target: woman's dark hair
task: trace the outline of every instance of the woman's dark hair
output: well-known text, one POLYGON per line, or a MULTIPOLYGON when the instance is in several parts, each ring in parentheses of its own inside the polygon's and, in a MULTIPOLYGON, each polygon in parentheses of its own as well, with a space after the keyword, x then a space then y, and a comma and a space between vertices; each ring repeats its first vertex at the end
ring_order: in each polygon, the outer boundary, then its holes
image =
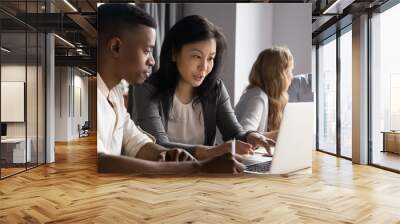
POLYGON ((221 31, 213 24, 205 18, 197 15, 194 15, 185 17, 177 22, 167 33, 161 48, 160 59, 160 66, 158 70, 151 75, 148 81, 156 87, 153 97, 154 98, 164 95, 172 96, 174 93, 178 83, 180 75, 176 65, 172 58, 174 52, 179 52, 184 45, 200 41, 211 39, 215 39, 216 43, 216 54, 214 60, 214 65, 212 70, 206 77, 201 85, 195 88, 193 105, 199 102, 203 98, 207 97, 208 93, 215 87, 222 64, 222 59, 226 49, 226 43, 225 38, 221 31))

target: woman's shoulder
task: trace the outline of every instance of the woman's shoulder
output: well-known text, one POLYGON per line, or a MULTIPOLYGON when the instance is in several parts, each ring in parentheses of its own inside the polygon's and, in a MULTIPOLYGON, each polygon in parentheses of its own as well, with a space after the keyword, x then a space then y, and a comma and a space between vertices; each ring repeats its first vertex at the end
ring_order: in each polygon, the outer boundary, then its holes
POLYGON ((268 101, 268 96, 261 88, 257 86, 253 86, 245 90, 245 91, 243 95, 246 98, 260 98, 264 101, 268 101))
POLYGON ((238 102, 235 107, 235 110, 239 113, 247 108, 251 105, 255 106, 256 105, 267 107, 268 105, 268 97, 267 95, 261 88, 257 87, 251 87, 247 89, 246 89, 240 98, 238 102))
MULTIPOLYGON (((267 103, 268 101, 268 95, 260 88, 256 86, 250 88, 245 90, 241 98, 247 98, 245 99, 254 98, 259 98, 263 100, 263 101, 267 103)), ((215 91, 213 92, 217 95, 222 96, 220 95, 224 96, 228 94, 228 92, 223 80, 219 78, 219 79, 216 80, 216 83, 214 89, 215 91)))
POLYGON ((223 80, 221 78, 217 78, 219 79, 216 79, 216 83, 215 87, 217 88, 221 88, 223 85, 225 87, 223 80))
POLYGON ((212 91, 215 96, 220 98, 221 99, 225 99, 230 97, 229 94, 228 90, 222 79, 218 78, 216 81, 214 88, 214 91, 212 91))
POLYGON ((222 79, 218 78, 219 79, 216 79, 214 84, 210 89, 209 95, 210 94, 216 96, 216 95, 220 95, 221 93, 221 91, 226 90, 226 88, 224 84, 222 79))

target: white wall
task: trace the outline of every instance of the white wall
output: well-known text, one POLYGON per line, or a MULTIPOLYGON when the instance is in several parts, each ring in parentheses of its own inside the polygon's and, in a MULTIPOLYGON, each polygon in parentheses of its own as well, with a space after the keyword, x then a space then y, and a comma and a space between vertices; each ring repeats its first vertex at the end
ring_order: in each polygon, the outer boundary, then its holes
POLYGON ((236 34, 235 55, 236 59, 235 70, 235 87, 234 102, 236 105, 248 83, 248 77, 252 66, 258 55, 263 49, 271 47, 273 44, 273 4, 257 3, 241 3, 236 5, 236 34))
POLYGON ((238 101, 243 91, 248 84, 248 76, 252 66, 260 52, 265 49, 274 46, 287 46, 291 51, 295 60, 294 74, 307 73, 312 73, 311 63, 312 37, 312 19, 311 4, 282 3, 278 4, 254 3, 252 4, 242 3, 237 5, 236 31, 236 61, 241 63, 236 63, 235 68, 235 105, 238 101))
POLYGON ((69 94, 68 96, 69 89, 70 77, 68 74, 68 67, 56 67, 55 70, 55 128, 55 141, 68 141, 68 131, 69 133, 68 127, 69 127, 68 123, 69 111, 69 94))
POLYGON ((2 65, 1 68, 1 81, 20 81, 25 82, 26 71, 25 70, 26 68, 24 63, 24 65, 14 64, 10 64, 6 65, 2 65))
POLYGON ((88 121, 88 78, 86 77, 81 76, 81 72, 75 69, 74 72, 74 81, 73 85, 74 87, 74 91, 72 92, 74 101, 73 103, 74 105, 71 122, 71 128, 72 126, 71 134, 73 138, 77 138, 79 137, 78 128, 77 130, 78 124, 81 126, 83 125, 85 121, 88 121), (77 92, 80 91, 80 93, 77 92))
POLYGON ((294 57, 295 61, 294 74, 307 73, 311 73, 311 63, 312 41, 312 13, 311 9, 312 5, 311 3, 289 3, 285 4, 273 4, 274 11, 273 18, 274 23, 273 30, 273 45, 281 45, 289 47, 294 57))
POLYGON ((227 52, 224 63, 220 78, 223 80, 226 87, 231 98, 231 102, 233 102, 235 85, 235 54, 236 12, 236 5, 232 3, 188 3, 184 4, 183 11, 183 16, 196 15, 200 15, 205 17, 211 21, 211 22, 220 27, 226 38, 227 42, 227 52))
MULTIPOLYGON (((26 68, 25 65, 15 64, 7 64, 1 66, 1 81, 10 81, 25 82, 26 84, 26 69, 30 70, 32 68, 26 68)), ((8 137, 25 137, 25 122, 12 122, 7 124, 7 133, 8 137)), ((8 110, 8 108, 1 108, 2 112, 4 110, 8 110)), ((3 95, 2 98, 4 97, 3 95)))
MULTIPOLYGON (((6 63, 1 66, 1 81, 11 81, 24 82, 26 86, 26 107, 24 101, 20 112, 25 113, 26 111, 26 120, 22 122, 7 122, 7 137, 14 138, 23 138, 27 136, 31 143, 30 147, 32 152, 32 161, 36 162, 36 158, 38 158, 40 163, 44 163, 44 154, 45 147, 44 136, 45 132, 44 127, 45 123, 44 116, 44 84, 43 79, 44 75, 41 66, 36 66, 14 63, 6 63)), ((2 112, 13 109, 9 107, 1 107, 2 112)), ((7 96, 2 95, 2 98, 7 96)), ((24 91, 19 93, 24 93, 24 91)))
POLYGON ((56 126, 55 141, 67 141, 79 138, 78 137, 78 124, 83 125, 84 122, 88 120, 88 78, 81 76, 82 74, 79 70, 69 67, 56 67, 56 76, 55 107, 55 124, 56 126), (82 114, 80 113, 79 108, 81 104, 82 114))
POLYGON ((24 115, 25 109, 25 82, 7 82, 1 81, 1 109, 2 107, 1 114, 1 122, 24 122, 25 120, 24 115))
MULTIPOLYGON (((31 66, 27 66, 18 64, 7 64, 1 66, 1 81, 8 81, 26 82, 26 70, 29 74, 36 73, 36 67, 31 66)), ((7 122, 7 137, 25 137, 26 127, 26 122, 7 122)), ((27 113, 27 119, 29 123, 28 128, 28 138, 32 129, 36 130, 36 123, 34 128, 32 125, 32 121, 36 121, 37 117, 36 118, 36 113, 27 113)), ((27 88, 27 104, 30 104, 36 100, 36 89, 27 88)), ((32 85, 32 84, 36 85, 36 81, 29 80, 29 84, 32 85)), ((36 109, 37 105, 36 103, 30 106, 36 109)), ((7 110, 10 108, 1 108, 1 110, 7 110)), ((31 107, 30 109, 26 109, 30 111, 31 107)))
POLYGON ((75 85, 81 88, 82 93, 81 98, 82 112, 82 116, 80 116, 80 122, 84 123, 83 122, 88 120, 88 104, 89 106, 88 97, 89 92, 88 89, 88 77, 86 76, 75 75, 75 85))
MULTIPOLYGON (((4 81, 17 81, 26 82, 25 76, 26 74, 25 68, 26 70, 25 63, 24 65, 16 64, 9 64, 7 65, 2 65, 1 68, 1 80, 4 81)), ((7 123, 7 136, 10 137, 25 137, 25 126, 26 128, 25 122, 10 122, 12 123, 7 123)), ((1 110, 5 110, 8 108, 1 108, 1 110)))
POLYGON ((243 91, 248 84, 248 77, 251 67, 259 53, 264 49, 276 45, 283 45, 290 48, 295 58, 295 63, 294 74, 305 73, 311 73, 311 69, 312 19, 311 4, 281 3, 277 4, 259 3, 239 3, 235 4, 219 3, 191 3, 184 4, 183 15, 186 16, 195 14, 202 15, 221 28, 227 39, 228 53, 225 63, 225 67, 221 75, 231 97, 231 102, 236 103, 239 99, 243 91))

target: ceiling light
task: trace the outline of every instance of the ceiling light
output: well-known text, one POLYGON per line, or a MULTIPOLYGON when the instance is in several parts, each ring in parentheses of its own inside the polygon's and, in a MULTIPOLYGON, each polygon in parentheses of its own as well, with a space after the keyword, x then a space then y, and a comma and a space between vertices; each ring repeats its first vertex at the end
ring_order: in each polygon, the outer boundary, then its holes
POLYGON ((78 67, 77 68, 78 70, 90 76, 93 75, 91 73, 85 70, 78 67))
POLYGON ((335 7, 336 7, 336 5, 342 0, 337 0, 332 4, 325 10, 324 11, 322 14, 325 14, 330 13, 331 10, 335 7))
POLYGON ((56 34, 53 35, 63 42, 69 46, 73 48, 75 48, 75 45, 74 45, 65 39, 60 36, 56 34))
POLYGON ((66 4, 75 12, 79 12, 78 11, 72 4, 67 1, 69 0, 63 0, 65 3, 66 4))
MULTIPOLYGON (((102 5, 106 3, 97 3, 97 7, 101 6, 102 5)), ((130 3, 128 4, 135 5, 136 5, 136 3, 130 3)))
POLYGON ((3 51, 7 53, 10 53, 12 51, 4 47, 1 47, 1 51, 3 51))

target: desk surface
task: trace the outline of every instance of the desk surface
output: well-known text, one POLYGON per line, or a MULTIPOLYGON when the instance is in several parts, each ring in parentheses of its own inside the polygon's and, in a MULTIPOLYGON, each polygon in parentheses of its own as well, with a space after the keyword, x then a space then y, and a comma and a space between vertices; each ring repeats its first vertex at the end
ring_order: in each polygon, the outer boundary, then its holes
POLYGON ((381 131, 381 133, 387 134, 385 133, 392 134, 400 134, 400 131, 381 131))
MULTIPOLYGON (((16 143, 25 142, 25 138, 8 138, 4 139, 1 139, 1 143, 16 143)), ((31 140, 29 138, 28 137, 27 141, 31 140)))

